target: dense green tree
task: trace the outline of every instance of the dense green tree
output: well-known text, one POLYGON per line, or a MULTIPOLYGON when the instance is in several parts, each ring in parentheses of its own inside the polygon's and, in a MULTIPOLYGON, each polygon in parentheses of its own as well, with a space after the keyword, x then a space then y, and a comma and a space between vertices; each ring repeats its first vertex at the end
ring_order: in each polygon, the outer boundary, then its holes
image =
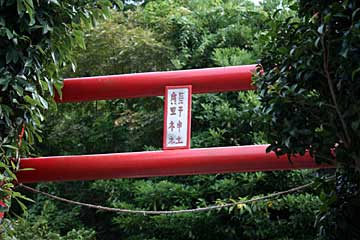
POLYGON ((112 21, 101 21, 96 28, 92 29, 90 33, 86 34, 86 51, 79 50, 76 55, 77 65, 76 72, 68 71, 64 74, 68 77, 73 76, 89 76, 109 74, 115 74, 166 70, 173 67, 170 60, 173 56, 173 50, 171 45, 164 39, 159 39, 151 29, 147 29, 140 26, 134 20, 135 17, 133 11, 128 11, 125 13, 112 11, 112 21))
POLYGON ((360 115, 359 107, 360 101, 359 67, 360 51, 360 6, 358 1, 300 1, 290 7, 299 11, 296 18, 288 18, 285 22, 280 20, 275 16, 269 19, 271 29, 264 40, 264 49, 262 63, 265 73, 257 82, 261 98, 263 111, 269 114, 269 130, 268 134, 271 140, 271 145, 269 149, 275 151, 278 155, 287 154, 291 156, 296 153, 304 154, 308 150, 320 162, 334 162, 336 156, 337 173, 336 186, 323 197, 324 204, 318 220, 321 235, 326 239, 360 239, 358 216, 360 212, 359 204, 360 200, 359 165, 360 155, 359 151, 360 115))
POLYGON ((96 18, 108 13, 112 5, 109 1, 52 1, 11 0, 7 1, 0 1, 0 156, 1 160, 0 189, 0 200, 5 202, 7 206, 1 206, 0 212, 7 211, 11 204, 11 200, 17 200, 22 207, 25 206, 18 201, 22 197, 17 191, 12 191, 15 178, 14 172, 18 170, 18 154, 28 154, 35 137, 41 142, 40 126, 43 116, 44 110, 48 109, 48 99, 54 95, 54 89, 60 90, 62 83, 59 72, 62 67, 72 62, 71 53, 75 46, 84 47, 83 36, 83 29, 87 28, 94 22, 96 18), (20 132, 24 129, 24 135, 20 132), (22 141, 19 135, 23 135, 22 141))
POLYGON ((175 56, 172 61, 176 68, 182 69, 215 66, 220 66, 213 59, 214 49, 220 48, 219 54, 223 48, 238 48, 244 51, 232 50, 233 58, 241 59, 243 55, 246 60, 235 64, 249 63, 249 55, 251 55, 252 59, 256 59, 257 54, 254 49, 252 42, 254 36, 261 26, 260 22, 261 16, 260 9, 256 9, 253 3, 249 1, 239 1, 235 0, 225 1, 180 1, 173 0, 169 1, 154 1, 147 4, 142 12, 138 22, 143 25, 152 28, 157 33, 160 38, 164 38, 169 40, 175 48, 175 56))

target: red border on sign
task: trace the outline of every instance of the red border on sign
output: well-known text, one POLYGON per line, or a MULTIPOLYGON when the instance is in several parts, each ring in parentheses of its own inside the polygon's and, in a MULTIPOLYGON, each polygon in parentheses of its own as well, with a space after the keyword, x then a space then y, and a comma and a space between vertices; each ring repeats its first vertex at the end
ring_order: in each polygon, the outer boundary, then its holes
POLYGON ((190 149, 191 131, 191 122, 192 94, 192 85, 181 85, 179 86, 167 86, 165 87, 164 110, 164 114, 163 135, 163 150, 180 149, 190 149), (168 148, 166 139, 167 140, 166 136, 167 132, 167 118, 168 98, 168 90, 171 89, 178 89, 180 88, 187 88, 188 90, 188 114, 187 135, 187 142, 186 146, 177 146, 169 147, 168 148))

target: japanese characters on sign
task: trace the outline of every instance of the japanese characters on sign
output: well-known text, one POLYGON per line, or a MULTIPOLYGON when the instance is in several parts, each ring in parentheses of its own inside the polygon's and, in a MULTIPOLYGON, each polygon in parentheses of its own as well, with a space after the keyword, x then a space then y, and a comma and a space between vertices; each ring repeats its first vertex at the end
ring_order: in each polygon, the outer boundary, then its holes
POLYGON ((190 148, 190 131, 191 121, 190 123, 191 115, 191 86, 178 86, 174 87, 166 87, 165 94, 164 124, 164 137, 163 148, 165 149, 190 148))

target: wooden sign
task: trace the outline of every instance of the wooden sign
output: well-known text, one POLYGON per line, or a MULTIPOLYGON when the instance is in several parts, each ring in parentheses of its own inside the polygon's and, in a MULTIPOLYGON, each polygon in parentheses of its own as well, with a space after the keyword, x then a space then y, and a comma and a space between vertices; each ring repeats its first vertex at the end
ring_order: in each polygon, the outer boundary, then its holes
POLYGON ((191 104, 192 88, 190 84, 186 86, 166 86, 165 91, 164 122, 163 149, 190 149, 191 121, 191 104))

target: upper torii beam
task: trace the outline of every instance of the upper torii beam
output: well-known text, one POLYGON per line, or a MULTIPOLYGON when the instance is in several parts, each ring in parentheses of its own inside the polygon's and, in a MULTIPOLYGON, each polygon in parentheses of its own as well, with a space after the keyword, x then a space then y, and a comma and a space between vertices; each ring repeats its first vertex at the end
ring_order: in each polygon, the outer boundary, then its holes
POLYGON ((56 96, 55 100, 60 103, 65 102, 76 102, 100 100, 106 100, 122 98, 134 98, 156 96, 164 96, 165 86, 192 85, 192 94, 252 90, 256 88, 252 85, 252 77, 257 65, 245 65, 243 66, 237 66, 214 68, 158 72, 141 73, 117 75, 101 76, 65 79, 62 91, 62 97, 56 96))

